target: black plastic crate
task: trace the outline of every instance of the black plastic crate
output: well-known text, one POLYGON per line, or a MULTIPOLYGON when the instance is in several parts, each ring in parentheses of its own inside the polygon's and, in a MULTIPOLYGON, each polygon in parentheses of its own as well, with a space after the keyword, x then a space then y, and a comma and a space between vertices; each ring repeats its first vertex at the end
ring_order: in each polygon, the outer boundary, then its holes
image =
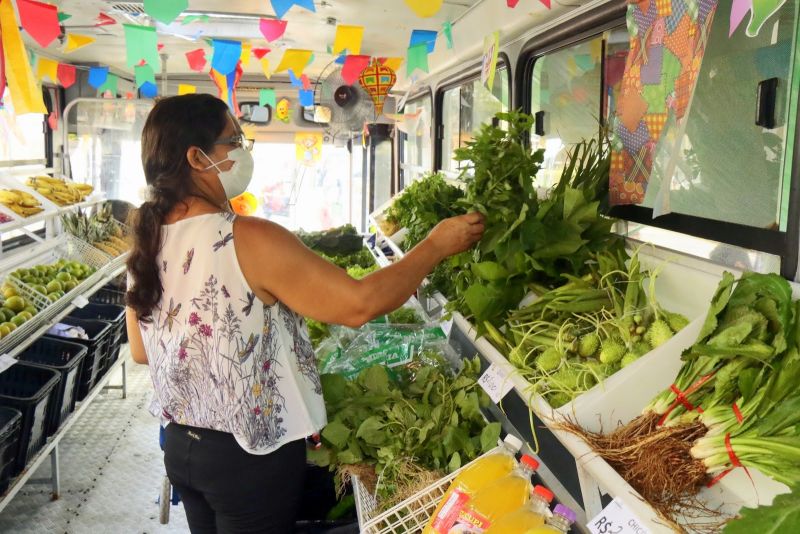
POLYGON ((108 352, 108 344, 111 338, 111 327, 110 323, 102 321, 82 319, 71 317, 65 317, 59 321, 64 324, 82 327, 90 339, 86 340, 77 338, 65 338, 57 336, 44 336, 79 344, 87 348, 87 353, 81 366, 80 377, 77 400, 81 401, 87 396, 96 383, 99 375, 101 375, 108 352))
POLYGON ((74 411, 80 382, 80 376, 81 364, 87 353, 87 348, 82 345, 53 337, 43 337, 38 339, 30 346, 17 356, 19 360, 51 368, 60 372, 60 385, 54 392, 54 401, 51 405, 48 420, 47 436, 53 435, 68 416, 74 411))
MULTIPOLYGON (((93 303, 109 304, 125 308, 125 289, 117 289, 116 286, 109 284, 99 290, 88 299, 93 303)), ((123 325, 121 331, 120 343, 125 343, 128 341, 127 332, 125 325, 125 319, 123 315, 123 325)))
POLYGON ((16 457, 16 463, 11 473, 12 477, 23 471, 29 460, 45 445, 47 437, 47 418, 49 414, 49 407, 52 401, 52 392, 57 388, 60 381, 60 375, 58 371, 44 367, 23 362, 19 362, 0 373, 0 406, 10 407, 19 410, 22 414, 22 420, 19 447, 16 457))
POLYGON ((20 433, 22 422, 22 414, 19 410, 8 407, 0 407, 0 495, 4 494, 8 487, 11 479, 13 478, 16 465, 16 459, 19 452, 20 433))
POLYGON ((82 308, 77 308, 71 312, 69 316, 81 319, 85 319, 100 320, 111 324, 112 328, 108 345, 108 353, 105 360, 105 365, 101 371, 101 375, 105 373, 113 364, 118 358, 122 342, 122 334, 125 330, 125 311, 124 307, 110 304, 92 303, 91 302, 82 308))

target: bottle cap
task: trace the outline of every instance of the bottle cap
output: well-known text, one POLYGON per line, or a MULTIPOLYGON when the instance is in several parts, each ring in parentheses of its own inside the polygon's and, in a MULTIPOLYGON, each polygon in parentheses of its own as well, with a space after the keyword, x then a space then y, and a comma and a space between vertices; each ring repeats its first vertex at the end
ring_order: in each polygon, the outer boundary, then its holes
POLYGON ((574 523, 576 519, 576 514, 569 508, 563 505, 557 504, 553 511, 554 515, 561 515, 571 523, 574 523))
POLYGON ((550 490, 545 487, 540 485, 536 485, 533 490, 533 493, 543 498, 549 503, 553 500, 554 494, 550 490))
POLYGON ((516 452, 520 451, 523 445, 523 443, 520 439, 515 436, 511 434, 507 434, 504 439, 504 443, 507 447, 516 452))
POLYGON ((539 462, 532 457, 528 455, 523 455, 521 459, 521 463, 533 470, 537 470, 539 466, 539 462))

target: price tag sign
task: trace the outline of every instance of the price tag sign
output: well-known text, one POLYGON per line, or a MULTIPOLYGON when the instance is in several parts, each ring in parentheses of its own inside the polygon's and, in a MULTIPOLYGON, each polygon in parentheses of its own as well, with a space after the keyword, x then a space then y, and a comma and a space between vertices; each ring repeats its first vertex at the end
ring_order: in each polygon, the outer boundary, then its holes
POLYGON ((84 308, 89 302, 84 295, 79 295, 73 299, 73 303, 76 307, 80 308, 84 308))
POLYGON ((9 354, 0 355, 0 374, 6 370, 17 362, 17 359, 8 355, 9 354))
POLYGON ((453 324, 454 321, 452 317, 449 320, 445 321, 443 321, 440 325, 441 330, 444 332, 445 336, 449 338, 450 334, 452 330, 453 324))
POLYGON ((615 498, 604 510, 590 521, 587 525, 589 531, 593 534, 650 534, 649 530, 643 526, 642 522, 637 518, 633 514, 620 499, 615 498))
POLYGON ((480 378, 478 382, 481 387, 489 396, 496 405, 513 387, 512 381, 508 378, 507 371, 496 365, 493 362, 480 378))

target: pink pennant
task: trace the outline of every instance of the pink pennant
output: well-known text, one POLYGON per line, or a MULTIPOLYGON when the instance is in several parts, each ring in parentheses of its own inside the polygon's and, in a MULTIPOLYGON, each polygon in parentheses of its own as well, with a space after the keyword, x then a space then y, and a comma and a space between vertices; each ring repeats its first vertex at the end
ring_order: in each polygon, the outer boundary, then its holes
POLYGON ((507 6, 510 8, 515 8, 519 2, 519 0, 507 0, 507 6))
POLYGON ((162 43, 158 43, 157 46, 157 50, 160 51, 164 48, 164 44, 162 43))
POLYGON ((256 58, 260 60, 261 59, 272 50, 268 48, 254 48, 253 47, 252 52, 256 58))
POLYGON ((72 65, 63 64, 59 63, 57 69, 57 77, 59 82, 65 89, 68 88, 74 84, 76 80, 76 67, 72 65))
POLYGON ((351 85, 357 81, 360 75, 370 64, 370 56, 364 55, 349 55, 345 57, 344 64, 341 73, 342 77, 346 84, 351 85))
POLYGON ((54 131, 57 130, 58 121, 58 117, 57 113, 54 111, 48 115, 47 121, 50 128, 50 129, 54 131))
POLYGON ((540 2, 541 3, 549 9, 551 9, 551 0, 539 0, 540 2))
POLYGON ((118 22, 113 18, 104 13, 101 12, 96 19, 95 26, 99 26, 112 25, 118 22))
POLYGON ((311 84, 309 79, 307 75, 303 74, 300 78, 304 89, 308 91, 311 87, 311 84))
POLYGON ((204 69, 207 63, 205 50, 201 48, 201 49, 194 50, 186 53, 187 60, 190 68, 195 71, 200 72, 204 69))
POLYGON ((729 37, 731 37, 735 31, 739 26, 746 16, 752 9, 753 5, 753 0, 733 0, 730 15, 729 37))
POLYGON ((285 32, 287 25, 287 21, 272 19, 262 19, 260 21, 259 28, 266 40, 271 42, 280 38, 285 32))
POLYGON ((30 36, 40 45, 45 48, 55 40, 61 33, 58 17, 58 10, 57 6, 43 3, 31 0, 17 0, 17 5, 19 13, 21 25, 30 36))

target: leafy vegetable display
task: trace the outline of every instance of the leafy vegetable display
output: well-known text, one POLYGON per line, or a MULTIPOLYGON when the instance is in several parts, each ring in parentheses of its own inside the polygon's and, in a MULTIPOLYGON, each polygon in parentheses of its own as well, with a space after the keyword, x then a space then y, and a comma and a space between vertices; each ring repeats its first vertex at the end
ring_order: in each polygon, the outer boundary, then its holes
POLYGON ((656 302, 653 289, 656 276, 640 268, 638 253, 634 253, 627 267, 623 254, 599 253, 597 262, 589 265, 591 272, 581 278, 571 277, 567 284, 543 293, 531 304, 510 314, 506 335, 487 324, 489 339, 496 345, 533 385, 535 391, 544 395, 552 407, 560 407, 669 339, 689 322, 683 316, 665 311, 656 302), (649 275, 650 297, 644 282, 649 275))
POLYGON ((740 512, 740 517, 728 523, 723 530, 724 534, 776 533, 800 532, 800 487, 795 486, 790 493, 777 496, 771 506, 760 507, 755 509, 745 508, 740 512))
POLYGON ((485 124, 474 139, 456 151, 456 160, 467 163, 463 176, 466 183, 465 197, 457 203, 464 210, 478 210, 486 216, 486 232, 475 250, 461 255, 451 265, 456 271, 456 296, 453 306, 466 315, 473 317, 479 332, 484 332, 487 323, 500 326, 507 312, 515 308, 534 282, 551 287, 560 283, 564 274, 581 276, 587 273, 590 260, 600 251, 623 251, 623 240, 610 232, 613 221, 601 215, 601 201, 607 197, 610 158, 606 144, 595 141, 582 142, 574 147, 560 179, 547 198, 541 199, 537 196, 534 180, 544 158, 544 150, 531 152, 523 141, 533 124, 532 116, 518 112, 499 113, 496 118, 508 124, 507 130, 485 124))
POLYGON ((323 253, 318 253, 321 257, 342 268, 346 269, 349 267, 358 266, 366 268, 375 265, 375 260, 373 254, 364 246, 357 252, 351 254, 341 255, 333 255, 333 256, 323 253))
POLYGON ((456 202, 464 196, 464 192, 456 186, 448 184, 443 175, 439 173, 426 175, 405 188, 388 209, 385 219, 389 222, 407 230, 403 244, 404 250, 409 250, 425 238, 432 228, 444 219, 463 213, 463 208, 458 208, 456 202))
POLYGON ((384 498, 393 495, 408 459, 427 469, 455 470, 478 455, 496 446, 500 431, 499 423, 486 424, 479 409, 488 399, 477 384, 481 362, 477 358, 464 360, 465 367, 459 373, 451 374, 446 364, 436 365, 413 363, 400 371, 394 380, 382 366, 371 367, 361 372, 355 380, 349 381, 338 375, 322 375, 323 392, 330 421, 322 432, 323 450, 315 456, 317 463, 335 468, 347 464, 372 464, 379 476, 378 496, 384 498))
POLYGON ((333 256, 344 256, 356 253, 363 249, 363 241, 362 237, 354 226, 348 224, 342 226, 323 231, 313 232, 298 231, 296 234, 301 241, 308 247, 318 252, 333 256))
POLYGON ((425 321, 419 315, 416 310, 410 307, 402 307, 388 314, 387 319, 390 324, 402 324, 417 325, 424 324, 425 321))

